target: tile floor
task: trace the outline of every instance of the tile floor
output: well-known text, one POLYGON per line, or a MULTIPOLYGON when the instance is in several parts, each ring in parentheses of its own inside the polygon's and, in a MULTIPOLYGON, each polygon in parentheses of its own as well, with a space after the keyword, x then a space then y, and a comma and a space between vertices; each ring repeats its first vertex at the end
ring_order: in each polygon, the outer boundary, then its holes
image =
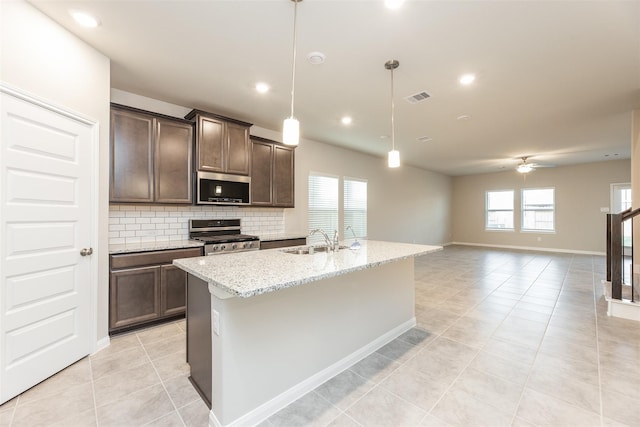
MULTIPOLYGON (((416 316, 419 325, 263 422, 260 427, 289 426, 610 426, 640 426, 640 323, 608 317, 600 283, 605 271, 604 257, 526 252, 455 246, 416 260, 416 316)), ((207 409, 186 379, 188 368, 184 361, 184 321, 112 339, 111 347, 79 362, 0 407, 0 426, 45 425, 76 426, 94 425, 103 426, 207 426, 207 409)))

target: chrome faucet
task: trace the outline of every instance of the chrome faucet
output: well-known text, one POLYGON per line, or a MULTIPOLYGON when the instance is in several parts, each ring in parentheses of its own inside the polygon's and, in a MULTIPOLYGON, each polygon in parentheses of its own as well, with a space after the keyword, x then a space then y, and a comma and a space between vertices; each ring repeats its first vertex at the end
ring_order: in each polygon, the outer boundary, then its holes
POLYGON ((339 249, 339 238, 338 231, 336 230, 334 230, 333 241, 333 249, 334 251, 338 251, 339 249))
POLYGON ((328 248, 331 249, 333 248, 332 242, 331 241, 327 234, 322 230, 320 229, 313 229, 309 234, 309 236, 311 236, 317 233, 321 233, 321 234, 325 240, 325 242, 328 248))

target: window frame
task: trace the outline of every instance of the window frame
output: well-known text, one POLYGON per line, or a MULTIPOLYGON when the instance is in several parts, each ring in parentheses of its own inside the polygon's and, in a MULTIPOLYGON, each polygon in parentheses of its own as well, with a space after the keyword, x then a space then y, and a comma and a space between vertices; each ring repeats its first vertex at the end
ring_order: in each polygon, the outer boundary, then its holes
POLYGON ((515 230, 515 190, 511 189, 506 189, 502 190, 489 190, 485 191, 485 231, 489 231, 508 232, 514 232, 515 230), (489 209, 489 193, 505 193, 510 192, 512 196, 512 206, 510 210, 504 209, 489 209), (511 212, 512 228, 507 228, 489 227, 489 212, 511 212))
POLYGON ((556 203, 555 201, 556 191, 555 187, 537 187, 533 188, 522 188, 520 192, 520 214, 521 218, 520 225, 521 226, 520 231, 524 233, 546 233, 551 234, 556 233, 556 203), (530 191, 535 191, 538 190, 552 190, 553 199, 552 200, 551 209, 525 209, 525 192, 530 191), (532 212, 551 212, 552 216, 552 229, 529 228, 525 227, 525 216, 526 212, 532 212))

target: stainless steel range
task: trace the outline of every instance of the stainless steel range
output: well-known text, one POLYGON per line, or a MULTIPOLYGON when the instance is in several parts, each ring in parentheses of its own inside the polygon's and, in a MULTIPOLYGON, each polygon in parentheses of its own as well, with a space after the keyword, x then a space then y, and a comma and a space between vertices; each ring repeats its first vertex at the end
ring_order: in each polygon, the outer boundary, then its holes
POLYGON ((191 219, 189 222, 189 238, 195 240, 204 242, 204 255, 210 255, 255 250, 260 249, 260 241, 258 236, 248 235, 241 234, 241 219, 191 219))

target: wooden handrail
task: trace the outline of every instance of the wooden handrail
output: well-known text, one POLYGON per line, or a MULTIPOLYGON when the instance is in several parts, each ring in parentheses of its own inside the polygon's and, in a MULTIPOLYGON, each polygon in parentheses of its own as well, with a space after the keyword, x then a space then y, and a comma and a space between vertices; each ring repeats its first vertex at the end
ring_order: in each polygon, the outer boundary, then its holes
MULTIPOLYGON (((611 285, 611 298, 621 300, 622 298, 622 290, 623 274, 622 267, 624 255, 623 246, 623 224, 625 220, 631 219, 640 214, 640 208, 633 210, 630 208, 616 214, 607 214, 606 229, 607 227, 606 244, 607 247, 606 256, 607 269, 606 274, 606 279, 611 285)), ((635 299, 633 273, 631 275, 631 302, 635 299)), ((631 261, 631 265, 634 265, 633 254, 632 248, 631 261)))
POLYGON ((621 212, 622 217, 622 221, 633 218, 638 215, 640 214, 640 208, 633 210, 630 207, 626 210, 621 212))

